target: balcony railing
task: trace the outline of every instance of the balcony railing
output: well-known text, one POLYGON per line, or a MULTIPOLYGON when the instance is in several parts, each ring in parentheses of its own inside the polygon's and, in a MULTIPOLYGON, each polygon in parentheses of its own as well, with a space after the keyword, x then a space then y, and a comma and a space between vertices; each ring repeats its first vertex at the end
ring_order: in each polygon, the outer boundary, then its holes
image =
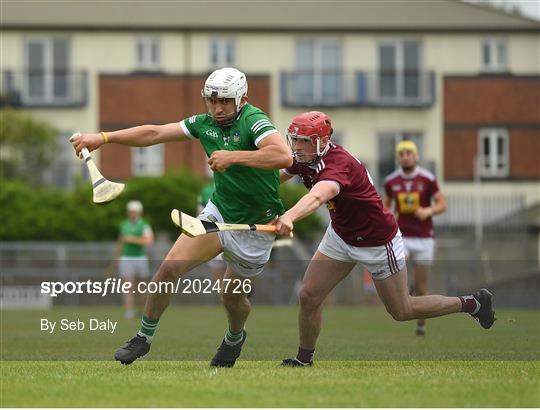
POLYGON ((86 105, 88 98, 88 76, 86 71, 79 71, 63 70, 59 71, 25 70, 18 71, 8 70, 3 70, 0 81, 0 105, 4 106, 27 107, 81 107, 86 105))
POLYGON ((282 105, 294 107, 308 107, 312 106, 333 107, 351 106, 356 107, 429 107, 433 105, 435 98, 435 72, 411 71, 399 72, 393 71, 363 72, 365 71, 349 72, 334 71, 330 72, 294 71, 294 72, 281 72, 281 93, 282 105))

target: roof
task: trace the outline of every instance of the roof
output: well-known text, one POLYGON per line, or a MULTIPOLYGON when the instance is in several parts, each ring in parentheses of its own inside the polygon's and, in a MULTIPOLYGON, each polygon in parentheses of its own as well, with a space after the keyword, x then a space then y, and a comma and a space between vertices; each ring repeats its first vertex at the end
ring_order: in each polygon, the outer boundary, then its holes
POLYGON ((207 31, 211 30, 258 31, 278 30, 285 31, 429 31, 443 32, 452 31, 513 31, 540 32, 540 22, 489 8, 453 0, 385 0, 308 0, 196 0, 157 1, 143 0, 104 1, 100 0, 1 0, 1 23, 3 29, 82 29, 107 30, 180 30, 207 31))

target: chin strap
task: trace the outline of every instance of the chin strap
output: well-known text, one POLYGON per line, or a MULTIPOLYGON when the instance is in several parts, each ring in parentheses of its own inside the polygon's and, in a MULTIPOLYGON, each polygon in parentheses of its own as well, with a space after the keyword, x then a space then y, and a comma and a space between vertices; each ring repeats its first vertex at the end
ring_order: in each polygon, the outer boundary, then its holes
POLYGON ((304 165, 311 166, 317 165, 319 161, 326 155, 330 148, 331 144, 330 139, 321 153, 320 148, 320 141, 321 140, 317 139, 317 154, 315 158, 311 161, 304 162, 300 161, 297 159, 298 157, 296 152, 293 152, 293 157, 296 162, 304 165))
POLYGON ((329 150, 331 143, 329 139, 325 147, 321 153, 320 150, 320 141, 318 138, 317 143, 317 155, 319 158, 323 157, 329 150))

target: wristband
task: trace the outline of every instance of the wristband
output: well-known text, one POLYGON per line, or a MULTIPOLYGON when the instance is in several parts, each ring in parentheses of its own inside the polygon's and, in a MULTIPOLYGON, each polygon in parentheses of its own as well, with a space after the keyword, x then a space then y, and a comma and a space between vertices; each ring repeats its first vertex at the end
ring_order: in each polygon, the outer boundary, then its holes
POLYGON ((109 139, 106 133, 102 131, 100 133, 104 140, 104 143, 108 143, 109 141, 109 139))

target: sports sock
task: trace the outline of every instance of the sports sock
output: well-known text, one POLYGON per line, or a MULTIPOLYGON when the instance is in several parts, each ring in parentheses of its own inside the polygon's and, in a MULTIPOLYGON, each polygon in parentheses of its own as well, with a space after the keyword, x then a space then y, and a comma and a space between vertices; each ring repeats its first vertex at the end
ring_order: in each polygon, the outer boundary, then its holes
POLYGON ((299 347, 296 359, 304 363, 311 363, 313 360, 314 353, 315 349, 304 349, 300 347, 299 347))
POLYGON ((461 307, 461 311, 473 314, 476 314, 480 308, 480 303, 471 295, 467 295, 469 296, 459 296, 462 305, 461 307))
POLYGON ((151 343, 153 339, 153 336, 155 332, 159 319, 152 319, 144 315, 143 314, 141 321, 141 327, 139 333, 138 331, 138 335, 146 337, 148 343, 151 343))
POLYGON ((243 330, 238 333, 235 333, 229 328, 225 336, 225 343, 230 346, 234 346, 241 342, 243 339, 243 330))

